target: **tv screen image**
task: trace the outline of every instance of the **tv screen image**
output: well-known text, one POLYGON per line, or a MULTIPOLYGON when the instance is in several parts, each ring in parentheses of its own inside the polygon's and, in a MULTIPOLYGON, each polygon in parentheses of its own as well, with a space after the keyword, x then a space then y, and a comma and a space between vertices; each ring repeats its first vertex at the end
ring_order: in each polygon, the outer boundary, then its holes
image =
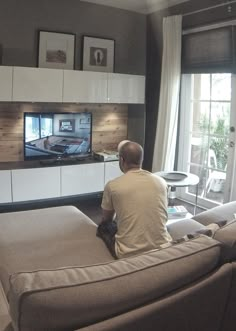
POLYGON ((92 114, 87 112, 81 113, 28 113, 24 113, 24 159, 26 160, 70 157, 77 156, 87 156, 91 154, 92 148, 92 114))

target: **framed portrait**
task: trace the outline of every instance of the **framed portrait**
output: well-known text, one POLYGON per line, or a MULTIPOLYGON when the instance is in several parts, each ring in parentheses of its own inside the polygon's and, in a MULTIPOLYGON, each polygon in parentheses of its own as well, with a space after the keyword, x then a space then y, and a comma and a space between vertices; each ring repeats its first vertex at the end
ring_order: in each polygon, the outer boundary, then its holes
POLYGON ((91 71, 112 72, 114 71, 114 47, 115 41, 111 39, 106 39, 84 36, 83 41, 83 70, 91 71))
POLYGON ((45 68, 73 69, 74 69, 74 62, 75 40, 75 35, 73 34, 52 32, 40 31, 39 34, 39 46, 38 63, 38 67, 45 68))

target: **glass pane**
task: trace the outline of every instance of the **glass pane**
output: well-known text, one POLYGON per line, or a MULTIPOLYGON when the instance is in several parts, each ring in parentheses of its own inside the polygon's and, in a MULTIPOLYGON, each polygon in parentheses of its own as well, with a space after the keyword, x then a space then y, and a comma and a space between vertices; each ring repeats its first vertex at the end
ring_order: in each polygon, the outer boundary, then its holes
POLYGON ((218 135, 222 136, 223 135, 227 135, 229 134, 230 122, 230 103, 226 102, 212 102, 211 107, 211 117, 210 134, 218 135))
POLYGON ((231 74, 212 74, 212 84, 211 99, 214 100, 219 100, 230 101, 231 99, 231 74))
POLYGON ((208 173, 207 180, 206 182, 204 191, 202 193, 202 197, 203 197, 209 200, 215 201, 221 203, 223 203, 224 197, 224 187, 226 178, 226 174, 224 171, 212 170, 208 169, 208 173))
POLYGON ((41 118, 41 136, 42 138, 48 136, 52 135, 52 118, 41 118))
POLYGON ((201 133, 208 133, 209 127, 210 107, 210 102, 193 102, 192 105, 193 116, 192 129, 193 131, 201 133))
POLYGON ((25 140, 26 142, 38 139, 40 138, 39 135, 39 119, 40 118, 36 117, 27 116, 25 119, 26 123, 25 130, 25 140))
POLYGON ((187 189, 188 193, 194 194, 194 195, 196 194, 196 190, 198 190, 198 195, 201 195, 204 191, 205 185, 206 187, 207 173, 207 169, 201 166, 194 165, 190 165, 190 167, 189 172, 198 176, 199 178, 199 182, 198 187, 196 186, 189 186, 187 189))
POLYGON ((209 154, 210 162, 209 167, 219 170, 226 170, 229 148, 229 138, 227 137, 222 137, 216 136, 210 138, 210 150, 209 154))
POLYGON ((197 74, 193 75, 193 88, 192 93, 194 101, 195 100, 210 100, 210 74, 197 74))
POLYGON ((193 132, 191 140, 191 157, 190 162, 195 164, 196 165, 201 165, 201 166, 207 163, 207 159, 208 143, 208 136, 193 132))

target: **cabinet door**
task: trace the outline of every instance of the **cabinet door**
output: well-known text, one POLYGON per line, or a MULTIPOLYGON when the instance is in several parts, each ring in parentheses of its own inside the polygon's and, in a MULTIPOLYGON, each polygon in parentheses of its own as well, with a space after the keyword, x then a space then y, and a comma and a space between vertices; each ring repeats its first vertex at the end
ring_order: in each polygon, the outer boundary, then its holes
POLYGON ((123 174, 121 170, 120 171, 119 162, 117 161, 112 161, 110 162, 105 162, 105 173, 104 186, 108 181, 120 176, 123 174))
POLYGON ((90 193, 99 192, 103 191, 104 185, 104 163, 100 163, 86 164, 81 165, 63 166, 61 169, 61 195, 64 196, 83 194, 90 193))
POLYGON ((80 71, 64 70, 63 98, 63 102, 76 102, 97 103, 103 103, 107 102, 107 73, 80 71))
POLYGON ((108 73, 108 101, 111 103, 141 103, 141 104, 145 103, 145 76, 134 75, 118 74, 108 73))
POLYGON ((11 170, 1 170, 0 173, 0 203, 7 203, 12 202, 11 182, 11 170))
POLYGON ((49 167, 45 168, 23 169, 12 170, 12 184, 13 202, 22 201, 42 199, 52 198, 60 196, 60 167, 49 167))
POLYGON ((43 102, 62 102, 63 73, 63 70, 56 69, 36 68, 13 67, 13 101, 43 102))
POLYGON ((13 67, 5 66, 0 66, 0 101, 12 101, 12 81, 13 71, 13 67))

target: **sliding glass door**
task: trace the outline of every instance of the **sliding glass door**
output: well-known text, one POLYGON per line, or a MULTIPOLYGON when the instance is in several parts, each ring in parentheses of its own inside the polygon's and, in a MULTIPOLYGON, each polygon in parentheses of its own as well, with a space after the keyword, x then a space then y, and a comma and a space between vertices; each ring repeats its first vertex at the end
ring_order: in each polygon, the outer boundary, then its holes
POLYGON ((191 187, 183 189, 179 192, 180 197, 188 201, 193 202, 196 194, 196 189, 198 189, 198 200, 201 205, 209 208, 218 204, 236 199, 236 191, 234 183, 235 161, 235 116, 234 112, 236 104, 234 99, 236 97, 232 91, 236 91, 236 77, 228 73, 224 74, 191 74, 182 76, 179 136, 178 161, 178 170, 190 172, 199 176, 200 180, 198 187, 191 187))

